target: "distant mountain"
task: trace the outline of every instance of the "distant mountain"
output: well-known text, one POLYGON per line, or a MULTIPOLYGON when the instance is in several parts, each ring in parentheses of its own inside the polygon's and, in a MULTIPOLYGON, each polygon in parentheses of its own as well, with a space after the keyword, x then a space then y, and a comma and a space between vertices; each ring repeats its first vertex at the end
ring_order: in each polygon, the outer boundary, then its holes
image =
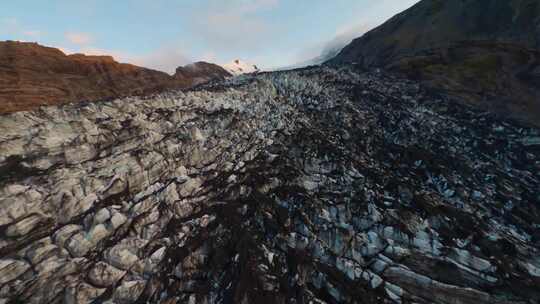
POLYGON ((67 55, 57 49, 33 43, 7 41, 0 43, 0 113, 6 113, 31 109, 38 106, 83 101, 91 101, 133 95, 145 94, 172 88, 186 88, 216 78, 220 78, 229 74, 219 66, 206 63, 197 63, 178 69, 175 75, 171 76, 165 73, 128 64, 119 63, 109 56, 88 56, 81 54, 67 55))
POLYGON ((409 9, 395 16, 379 27, 354 40, 328 63, 332 64, 355 63, 366 68, 380 67, 403 73, 410 77, 421 80, 429 87, 441 90, 450 96, 460 97, 479 107, 535 124, 540 125, 540 13, 540 0, 463 0, 457 1, 423 0, 409 9))
POLYGON ((247 63, 238 59, 230 63, 222 65, 223 68, 233 75, 237 75, 255 73, 261 72, 257 65, 247 63))
POLYGON ((218 79, 224 79, 228 77, 232 76, 232 74, 219 65, 214 64, 201 61, 190 64, 183 67, 178 67, 174 75, 174 79, 180 81, 180 83, 187 82, 191 85, 195 85, 205 83, 211 80, 218 79))

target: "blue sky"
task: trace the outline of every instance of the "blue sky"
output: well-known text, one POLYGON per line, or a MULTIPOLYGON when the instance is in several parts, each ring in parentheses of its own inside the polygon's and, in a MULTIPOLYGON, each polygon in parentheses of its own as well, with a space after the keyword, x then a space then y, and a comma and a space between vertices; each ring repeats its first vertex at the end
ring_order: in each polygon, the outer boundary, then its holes
POLYGON ((223 63, 237 59, 256 64, 267 69, 290 65, 316 57, 326 47, 332 44, 344 44, 399 12, 413 5, 419 0, 21 0, 13 1, 0 2, 0 40, 36 41, 44 45, 58 47, 68 53, 81 52, 88 54, 110 54, 118 60, 170 72, 177 66, 200 60, 223 63))

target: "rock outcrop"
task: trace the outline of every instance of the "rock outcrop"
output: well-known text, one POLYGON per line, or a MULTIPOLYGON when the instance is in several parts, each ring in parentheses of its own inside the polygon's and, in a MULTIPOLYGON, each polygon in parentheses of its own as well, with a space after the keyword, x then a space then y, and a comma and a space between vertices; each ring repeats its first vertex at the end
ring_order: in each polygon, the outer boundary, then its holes
POLYGON ((356 39, 342 50, 330 63, 334 64, 347 63, 355 63, 365 68, 381 68, 402 73, 409 77, 422 81, 424 85, 448 95, 457 101, 464 102, 484 110, 489 110, 502 116, 514 118, 540 127, 540 80, 538 72, 540 68, 539 52, 540 44, 540 3, 535 0, 467 0, 459 1, 423 0, 407 10, 395 16, 382 25, 356 39))
POLYGON ((48 107, 0 116, 0 301, 14 303, 481 303, 537 303, 540 299, 540 130, 525 127, 458 104, 448 103, 412 82, 377 73, 364 73, 348 68, 322 68, 244 76, 182 92, 173 92, 101 102, 48 107))
POLYGON ((181 83, 186 82, 190 84, 190 86, 202 84, 214 80, 222 80, 233 75, 220 66, 215 64, 200 61, 187 65, 183 67, 178 67, 174 75, 174 79, 181 82, 181 83))
MULTIPOLYGON (((87 56, 80 54, 66 55, 58 49, 42 46, 35 43, 28 43, 8 41, 0 43, 0 113, 5 113, 33 109, 42 105, 49 105, 83 101, 93 101, 133 95, 142 95, 174 88, 187 88, 213 79, 216 74, 221 78, 228 73, 220 67, 216 65, 197 63, 192 67, 204 66, 204 70, 196 75, 182 73, 172 76, 165 73, 131 65, 119 63, 109 56, 87 56), (208 71, 212 74, 205 75, 204 71, 208 71)), ((190 67, 178 69, 182 71, 193 71, 190 67)))

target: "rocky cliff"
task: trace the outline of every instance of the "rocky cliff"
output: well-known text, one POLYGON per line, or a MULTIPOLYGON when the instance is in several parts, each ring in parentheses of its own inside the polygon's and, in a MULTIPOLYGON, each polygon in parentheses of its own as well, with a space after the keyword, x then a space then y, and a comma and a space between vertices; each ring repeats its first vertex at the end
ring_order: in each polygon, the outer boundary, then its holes
MULTIPOLYGON (((172 77, 165 73, 131 65, 119 63, 109 56, 87 56, 80 54, 66 55, 58 49, 46 47, 33 43, 8 41, 0 43, 0 113, 6 113, 32 109, 42 105, 48 105, 82 101, 87 100, 92 101, 125 96, 146 94, 172 88, 186 88, 213 79, 216 73, 221 78, 228 73, 219 66, 204 63, 204 71, 208 71, 212 74, 191 75, 187 73, 181 73, 172 77)), ((203 63, 195 63, 192 67, 200 67, 203 63)))
POLYGON ((537 303, 540 299, 540 132, 462 105, 449 103, 412 82, 379 73, 363 73, 352 68, 322 68, 244 76, 185 92, 162 93, 144 98, 133 97, 105 102, 46 107, 31 111, 0 116, 0 300, 4 303, 446 303, 537 303))
POLYGON ((178 67, 174 75, 174 80, 182 82, 188 82, 191 86, 201 84, 208 82, 212 80, 222 80, 233 75, 220 66, 215 64, 200 61, 187 65, 183 67, 178 67))
POLYGON ((334 64, 347 63, 355 63, 367 68, 381 68, 402 73, 421 81, 426 86, 444 93, 456 101, 464 102, 506 117, 511 117, 540 127, 540 80, 538 72, 540 68, 539 54, 540 40, 540 3, 535 0, 462 0, 458 1, 422 0, 411 8, 395 16, 379 27, 356 39, 342 50, 330 63, 334 64))

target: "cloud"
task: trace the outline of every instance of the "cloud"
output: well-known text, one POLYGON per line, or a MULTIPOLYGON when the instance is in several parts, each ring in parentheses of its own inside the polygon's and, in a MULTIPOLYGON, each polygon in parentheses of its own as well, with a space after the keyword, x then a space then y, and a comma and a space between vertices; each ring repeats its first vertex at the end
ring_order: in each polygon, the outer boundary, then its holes
POLYGON ((322 54, 335 53, 339 52, 342 48, 349 44, 353 40, 361 36, 377 25, 374 23, 363 23, 359 24, 355 24, 344 27, 338 30, 336 36, 325 44, 322 49, 322 54))
POLYGON ((55 48, 57 48, 65 54, 67 55, 69 54, 78 53, 68 48, 62 46, 58 46, 55 48))
POLYGON ((37 30, 24 30, 23 32, 22 30, 22 35, 29 37, 38 37, 42 36, 43 33, 41 31, 37 30))
POLYGON ((80 45, 87 45, 93 42, 93 38, 90 34, 86 33, 78 32, 66 32, 64 36, 65 36, 66 40, 73 44, 80 45))
POLYGON ((343 27, 337 30, 335 35, 332 39, 309 46, 300 51, 296 56, 295 64, 286 68, 294 67, 298 67, 316 64, 320 64, 330 59, 336 55, 355 38, 359 37, 375 26, 367 23, 365 24, 354 24, 343 27))
POLYGON ((215 52, 209 51, 204 53, 203 53, 200 60, 202 61, 211 62, 215 62, 217 60, 217 56, 215 52))
POLYGON ((141 66, 149 68, 166 72, 173 75, 177 67, 185 65, 194 61, 181 48, 169 47, 162 47, 151 52, 144 54, 136 56, 129 56, 125 58, 127 62, 135 64, 141 66))
POLYGON ((313 64, 318 64, 330 59, 339 53, 343 47, 349 44, 352 40, 361 36, 370 30, 376 27, 392 16, 406 9, 420 0, 403 0, 399 1, 391 0, 380 0, 377 2, 372 2, 369 7, 363 11, 370 13, 361 14, 354 20, 344 24, 336 30, 334 37, 328 40, 308 47, 300 52, 297 57, 298 66, 313 64))
POLYGON ((23 24, 21 24, 17 18, 4 18, 0 20, 0 39, 26 41, 34 40, 43 36, 45 32, 38 30, 30 30, 26 28, 23 24))
POLYGON ((214 52, 227 51, 248 51, 259 50, 265 46, 260 42, 268 40, 269 36, 275 32, 275 25, 268 24, 266 20, 257 14, 275 8, 280 4, 279 0, 243 0, 219 1, 215 0, 210 2, 208 11, 193 17, 193 31, 204 40, 205 44, 214 52))

